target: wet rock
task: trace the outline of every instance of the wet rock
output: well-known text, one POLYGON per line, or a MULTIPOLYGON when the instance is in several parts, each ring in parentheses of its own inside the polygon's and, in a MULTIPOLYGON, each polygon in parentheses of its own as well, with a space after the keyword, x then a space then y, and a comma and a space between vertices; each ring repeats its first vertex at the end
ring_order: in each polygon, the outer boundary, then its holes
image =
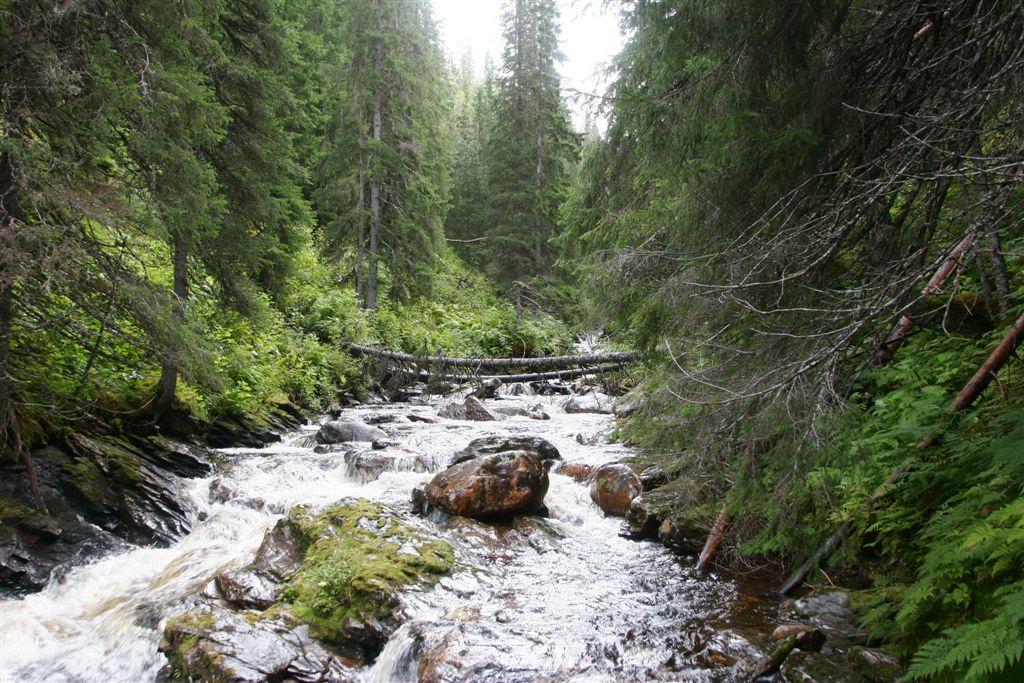
POLYGON ((706 508, 691 508, 673 512, 662 522, 658 529, 657 537, 660 542, 672 549, 685 554, 696 554, 702 549, 712 526, 706 508))
POLYGON ((396 415, 389 413, 378 413, 380 414, 365 415, 362 419, 363 423, 373 426, 377 426, 394 422, 397 419, 396 415))
POLYGON ((71 434, 32 452, 38 479, 38 487, 49 514, 40 514, 31 495, 26 473, 20 462, 8 459, 0 462, 0 588, 17 593, 42 588, 57 570, 63 571, 129 543, 165 546, 188 532, 196 515, 187 498, 179 494, 179 478, 206 476, 211 467, 199 457, 206 455, 202 448, 175 443, 161 436, 71 434))
POLYGON ((506 518, 514 515, 533 513, 541 507, 549 484, 547 468, 536 452, 513 450, 461 461, 436 475, 426 487, 425 496, 430 505, 452 514, 484 520, 506 518))
POLYGON ((848 647, 854 645, 863 645, 867 640, 867 634, 855 625, 855 619, 850 606, 850 595, 840 590, 803 597, 793 602, 792 611, 797 620, 809 623, 821 629, 826 635, 831 646, 836 647, 848 647))
POLYGON ((287 579, 300 567, 304 554, 301 547, 301 539, 287 519, 281 519, 266 533, 252 563, 241 569, 223 572, 215 578, 215 584, 221 596, 230 603, 238 607, 265 609, 275 602, 277 585, 287 579))
POLYGON ((674 492, 665 490, 653 490, 642 493, 632 500, 626 518, 635 536, 650 538, 657 538, 659 529, 664 521, 679 503, 678 497, 674 492))
POLYGON ((473 459, 510 451, 528 451, 536 454, 541 461, 561 460, 561 456, 556 447, 548 441, 542 438, 533 436, 515 436, 493 435, 474 439, 465 447, 453 455, 449 464, 453 465, 473 459))
POLYGON ((343 643, 358 648, 370 658, 376 655, 403 619, 400 598, 402 590, 432 582, 452 569, 455 553, 448 543, 427 535, 403 520, 399 511, 387 506, 360 499, 348 499, 316 514, 306 506, 293 507, 287 521, 301 539, 306 552, 300 567, 282 587, 275 608, 285 609, 297 619, 309 625, 313 636, 337 644, 343 643))
POLYGON ((851 668, 865 678, 873 683, 886 683, 900 679, 903 674, 903 669, 897 660, 880 650, 855 646, 847 653, 846 658, 851 668))
POLYGON ((337 444, 345 442, 364 441, 371 442, 378 439, 386 439, 388 435, 381 429, 356 420, 338 420, 325 423, 316 434, 316 441, 321 444, 337 444))
POLYGON ((496 397, 502 385, 502 381, 497 378, 491 378, 478 382, 472 390, 471 395, 479 399, 492 399, 496 397))
POLYGON ((573 396, 562 404, 562 406, 566 413, 578 414, 579 413, 588 413, 611 414, 611 399, 607 396, 597 392, 579 396, 573 396))
POLYGON ((425 385, 424 393, 431 395, 448 395, 456 390, 456 385, 442 380, 432 379, 425 385))
POLYGON ((521 382, 518 382, 507 385, 502 393, 509 396, 513 396, 536 395, 534 389, 528 384, 521 382))
POLYGON ((787 683, 866 683, 867 679, 835 659, 827 657, 815 651, 794 651, 789 654, 779 668, 782 679, 787 683))
POLYGON ((209 496, 208 500, 212 503, 226 503, 237 496, 239 493, 236 487, 226 482, 220 477, 216 477, 210 482, 209 496))
POLYGON ((590 497, 606 513, 617 516, 625 516, 633 499, 643 492, 642 484, 636 474, 626 465, 619 463, 609 463, 600 467, 595 471, 590 487, 590 497))
POLYGON ((266 577, 253 571, 243 569, 226 571, 217 575, 214 580, 218 593, 225 601, 237 607, 244 608, 266 609, 275 603, 277 584, 266 577))
POLYGON ((302 682, 336 681, 358 681, 358 668, 363 662, 357 653, 343 653, 328 647, 310 636, 308 625, 292 625, 284 618, 253 618, 213 605, 208 605, 171 620, 166 627, 160 649, 168 658, 169 671, 163 676, 166 680, 230 681, 234 683, 267 683, 286 680, 302 682))
POLYGON ((613 414, 618 418, 625 418, 634 414, 640 408, 640 395, 634 390, 619 398, 613 403, 612 410, 613 414))
POLYGON ((394 444, 386 439, 378 439, 371 442, 371 447, 375 450, 383 450, 388 448, 394 444))
POLYGON ((562 474, 571 478, 579 483, 584 483, 589 479, 593 472, 594 468, 592 465, 579 461, 570 461, 562 464, 555 472, 562 474))
POLYGON ((819 646, 814 648, 801 648, 804 649, 811 649, 818 650, 824 643, 824 635, 820 630, 805 624, 784 624, 775 628, 771 635, 772 640, 779 641, 784 639, 792 635, 816 634, 812 636, 804 636, 805 639, 812 638, 816 640, 820 637, 821 642, 819 646))
POLYGON ((547 396, 554 395, 563 395, 567 396, 572 394, 571 388, 563 382, 557 381, 536 381, 529 384, 534 394, 547 396))
POLYGON ((385 472, 425 472, 429 469, 423 455, 394 450, 384 451, 367 451, 359 452, 351 451, 345 454, 344 458, 350 475, 364 483, 378 479, 385 472))
POLYGON ((434 416, 424 415, 413 413, 411 413, 406 416, 410 422, 417 422, 431 424, 439 423, 440 419, 434 416))
POLYGON ((349 446, 345 444, 318 444, 313 449, 314 453, 319 454, 342 453, 348 453, 354 450, 349 446))
POLYGON ((426 483, 415 485, 411 493, 411 500, 414 514, 427 515, 431 509, 430 504, 426 496, 426 483))
POLYGON ((456 403, 449 403, 442 407, 438 412, 439 416, 450 419, 477 421, 493 421, 497 419, 495 415, 488 410, 475 396, 467 396, 462 404, 456 403))
POLYGON ((658 465, 652 465, 644 467, 637 473, 643 487, 644 491, 650 491, 665 485, 669 480, 668 474, 662 466, 658 465))

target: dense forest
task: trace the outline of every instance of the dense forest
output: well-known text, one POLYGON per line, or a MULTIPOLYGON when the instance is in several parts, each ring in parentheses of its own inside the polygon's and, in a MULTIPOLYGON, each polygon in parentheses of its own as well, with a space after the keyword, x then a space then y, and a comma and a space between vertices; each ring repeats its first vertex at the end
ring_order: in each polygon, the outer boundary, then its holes
POLYGON ((861 625, 919 680, 1015 680, 1024 675, 1024 380, 1015 350, 1024 333, 1024 10, 1017 0, 807 0, 803 2, 634 0, 610 2, 627 37, 606 92, 589 95, 608 128, 576 131, 559 73, 559 4, 552 0, 504 1, 502 49, 478 78, 470 56, 445 56, 429 0, 179 0, 175 2, 8 0, 0 2, 2 133, 0 152, 0 451, 6 467, 25 473, 31 488, 0 505, 5 521, 27 506, 46 514, 32 453, 59 435, 165 429, 187 418, 206 425, 292 403, 313 415, 379 391, 380 371, 347 346, 362 343, 415 354, 517 358, 567 354, 576 335, 599 329, 611 348, 644 350, 644 361, 614 378, 640 406, 611 435, 666 471, 673 510, 691 516, 708 537, 700 562, 726 571, 799 572, 794 582, 849 587, 861 625))

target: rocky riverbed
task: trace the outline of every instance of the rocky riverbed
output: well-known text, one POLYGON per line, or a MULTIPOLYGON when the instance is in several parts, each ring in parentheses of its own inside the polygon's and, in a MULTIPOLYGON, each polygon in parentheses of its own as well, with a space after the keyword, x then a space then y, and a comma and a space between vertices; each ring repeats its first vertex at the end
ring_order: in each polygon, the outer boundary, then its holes
MULTIPOLYGON (((607 439, 614 428, 611 400, 601 396, 536 395, 528 385, 482 388, 476 396, 423 397, 407 402, 359 406, 287 434, 276 445, 219 449, 209 472, 175 481, 187 532, 166 548, 124 544, 86 564, 55 573, 41 592, 3 602, 1 675, 4 681, 287 680, 341 681, 744 680, 756 674, 777 678, 784 661, 813 660, 826 639, 771 631, 786 617, 808 629, 838 628, 844 637, 851 632, 845 608, 827 603, 848 625, 815 625, 811 616, 782 611, 766 586, 752 579, 695 574, 683 542, 673 551, 655 540, 667 525, 654 504, 627 525, 612 513, 631 514, 631 500, 657 499, 665 475, 612 464, 630 459, 632 451, 607 439)), ((843 664, 846 680, 886 680, 871 674, 856 674, 843 664)))

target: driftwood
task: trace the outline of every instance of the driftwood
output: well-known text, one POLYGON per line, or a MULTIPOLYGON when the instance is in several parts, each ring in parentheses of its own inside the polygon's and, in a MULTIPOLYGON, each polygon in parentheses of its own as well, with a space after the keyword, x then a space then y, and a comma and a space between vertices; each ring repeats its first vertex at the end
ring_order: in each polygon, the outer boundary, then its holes
POLYGON ((695 569, 699 572, 705 571, 715 553, 723 538, 728 521, 728 515, 727 513, 728 503, 724 503, 717 516, 711 531, 701 552, 695 569))
POLYGON ((461 383, 494 379, 498 379, 506 383, 539 381, 557 379, 571 379, 587 375, 611 372, 621 369, 623 363, 611 363, 602 365, 555 371, 515 374, 497 375, 456 375, 439 372, 431 372, 423 370, 418 372, 401 369, 395 371, 413 376, 423 381, 436 380, 461 383))
MULTIPOLYGON (((964 386, 954 400, 950 408, 951 413, 961 412, 970 406, 986 388, 1024 338, 1024 312, 1012 327, 970 380, 964 386)), ((852 526, 851 521, 846 521, 819 547, 811 557, 794 572, 778 590, 779 595, 786 595, 798 586, 810 572, 824 559, 834 551, 845 538, 852 526)), ((882 487, 874 492, 869 501, 871 507, 884 492, 886 486, 895 482, 906 469, 905 465, 893 470, 886 479, 882 487)), ((915 448, 924 449, 934 444, 938 438, 931 434, 920 441, 915 448)))
POLYGON ((544 357, 540 358, 468 358, 422 355, 416 355, 368 346, 350 343, 347 347, 358 354, 422 366, 431 365, 466 368, 481 370, 489 369, 498 370, 513 368, 530 368, 538 370, 591 366, 614 363, 619 364, 638 360, 644 354, 636 351, 544 357))

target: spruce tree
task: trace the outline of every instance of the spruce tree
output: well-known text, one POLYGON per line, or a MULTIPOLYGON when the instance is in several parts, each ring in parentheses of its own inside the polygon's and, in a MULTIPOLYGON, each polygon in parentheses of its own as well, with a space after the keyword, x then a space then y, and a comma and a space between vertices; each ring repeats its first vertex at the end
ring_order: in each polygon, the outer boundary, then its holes
POLYGON ((494 123, 487 145, 489 201, 487 243, 493 274, 506 283, 520 281, 550 272, 557 252, 550 242, 558 233, 557 215, 567 182, 567 165, 575 156, 579 140, 571 128, 560 90, 560 78, 556 68, 558 59, 558 15, 554 0, 511 0, 503 16, 505 45, 502 68, 498 79, 494 105, 494 123))

